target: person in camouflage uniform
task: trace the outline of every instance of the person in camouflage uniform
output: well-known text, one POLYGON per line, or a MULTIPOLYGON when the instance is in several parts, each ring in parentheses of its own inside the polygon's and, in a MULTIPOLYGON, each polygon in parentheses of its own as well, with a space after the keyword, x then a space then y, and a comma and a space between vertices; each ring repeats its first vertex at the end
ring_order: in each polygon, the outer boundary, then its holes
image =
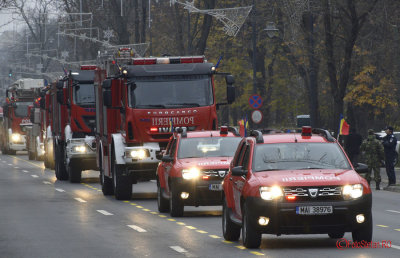
POLYGON ((376 139, 376 137, 373 130, 369 128, 368 133, 368 138, 362 142, 360 149, 364 154, 365 159, 368 166, 368 172, 365 179, 369 182, 367 183, 370 184, 372 169, 374 172, 374 177, 376 184, 376 190, 380 190, 380 184, 381 180, 380 171, 380 166, 381 162, 384 158, 384 150, 382 145, 380 141, 376 139))

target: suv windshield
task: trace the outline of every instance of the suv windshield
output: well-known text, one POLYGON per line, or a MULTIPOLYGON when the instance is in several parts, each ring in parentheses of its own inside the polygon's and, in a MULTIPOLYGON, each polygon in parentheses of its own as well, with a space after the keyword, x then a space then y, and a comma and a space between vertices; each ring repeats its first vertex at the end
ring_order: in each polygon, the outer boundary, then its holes
POLYGON ((187 158, 210 157, 233 157, 237 147, 241 139, 240 137, 209 137, 205 138, 181 138, 178 154, 178 158, 187 158))
POLYGON ((74 103, 78 105, 94 105, 95 101, 95 94, 94 87, 93 83, 84 83, 86 84, 81 83, 83 84, 78 84, 73 87, 73 95, 74 103))
POLYGON ((205 75, 195 75, 185 76, 182 75, 178 76, 169 76, 147 77, 141 78, 133 83, 129 83, 129 99, 130 107, 139 108, 172 108, 191 107, 208 106, 214 104, 213 96, 211 78, 205 75))
POLYGON ((276 170, 292 170, 315 169, 351 169, 350 165, 342 151, 337 144, 333 143, 279 143, 277 144, 261 144, 256 146, 253 158, 253 170, 257 172, 259 171, 276 170))
POLYGON ((27 117, 28 115, 28 107, 34 103, 30 102, 16 102, 16 108, 14 109, 14 113, 16 117, 27 117))

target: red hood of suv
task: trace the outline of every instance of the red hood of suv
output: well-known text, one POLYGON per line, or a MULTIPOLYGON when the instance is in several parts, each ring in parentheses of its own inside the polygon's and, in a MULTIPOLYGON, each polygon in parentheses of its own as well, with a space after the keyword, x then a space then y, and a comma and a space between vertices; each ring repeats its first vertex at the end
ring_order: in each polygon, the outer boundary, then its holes
POLYGON ((286 186, 299 186, 336 185, 357 184, 361 183, 361 177, 354 170, 332 169, 313 169, 311 170, 283 170, 275 171, 255 172, 253 175, 257 178, 261 185, 269 186, 273 185, 286 186))

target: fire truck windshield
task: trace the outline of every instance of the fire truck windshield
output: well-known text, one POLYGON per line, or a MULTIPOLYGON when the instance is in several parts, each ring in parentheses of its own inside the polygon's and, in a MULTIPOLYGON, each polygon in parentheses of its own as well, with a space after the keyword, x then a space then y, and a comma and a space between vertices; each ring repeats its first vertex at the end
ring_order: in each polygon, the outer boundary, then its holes
POLYGON ((93 83, 82 83, 80 84, 74 85, 73 90, 73 99, 75 104, 80 105, 86 106, 89 105, 94 105, 95 101, 95 94, 94 87, 93 83))
POLYGON ((149 77, 140 78, 129 84, 129 99, 130 107, 139 108, 172 108, 193 107, 208 106, 214 103, 211 79, 209 76, 203 75, 193 75, 191 76, 171 76, 149 77))
POLYGON ((233 157, 241 138, 239 137, 212 137, 202 138, 181 138, 178 154, 178 158, 188 158, 211 157, 233 157))
POLYGON ((279 170, 296 170, 319 169, 351 169, 351 168, 343 152, 338 146, 337 144, 331 143, 279 143, 275 144, 261 144, 256 146, 254 155, 253 156, 253 170, 256 171, 279 170))
POLYGON ((28 115, 28 107, 31 105, 33 105, 33 102, 16 102, 16 106, 14 110, 14 113, 16 117, 27 117, 28 115))

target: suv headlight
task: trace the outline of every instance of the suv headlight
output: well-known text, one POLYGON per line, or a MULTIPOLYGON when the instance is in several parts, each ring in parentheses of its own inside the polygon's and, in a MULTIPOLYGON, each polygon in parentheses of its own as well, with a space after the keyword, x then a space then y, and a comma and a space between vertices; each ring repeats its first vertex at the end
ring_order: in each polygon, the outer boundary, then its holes
POLYGON ((200 173, 199 169, 194 167, 194 168, 187 169, 183 169, 182 172, 182 176, 183 178, 188 180, 191 179, 197 178, 200 174, 200 173))
POLYGON ((259 188, 261 198, 265 200, 272 200, 277 199, 282 197, 283 195, 282 189, 278 186, 266 187, 264 186, 259 188))
POLYGON ((18 133, 13 133, 11 136, 11 140, 14 142, 18 142, 21 141, 21 135, 18 133))
POLYGON ((356 199, 362 196, 363 192, 363 186, 360 184, 357 184, 353 185, 346 185, 344 186, 342 191, 343 197, 346 200, 352 199, 356 199))

